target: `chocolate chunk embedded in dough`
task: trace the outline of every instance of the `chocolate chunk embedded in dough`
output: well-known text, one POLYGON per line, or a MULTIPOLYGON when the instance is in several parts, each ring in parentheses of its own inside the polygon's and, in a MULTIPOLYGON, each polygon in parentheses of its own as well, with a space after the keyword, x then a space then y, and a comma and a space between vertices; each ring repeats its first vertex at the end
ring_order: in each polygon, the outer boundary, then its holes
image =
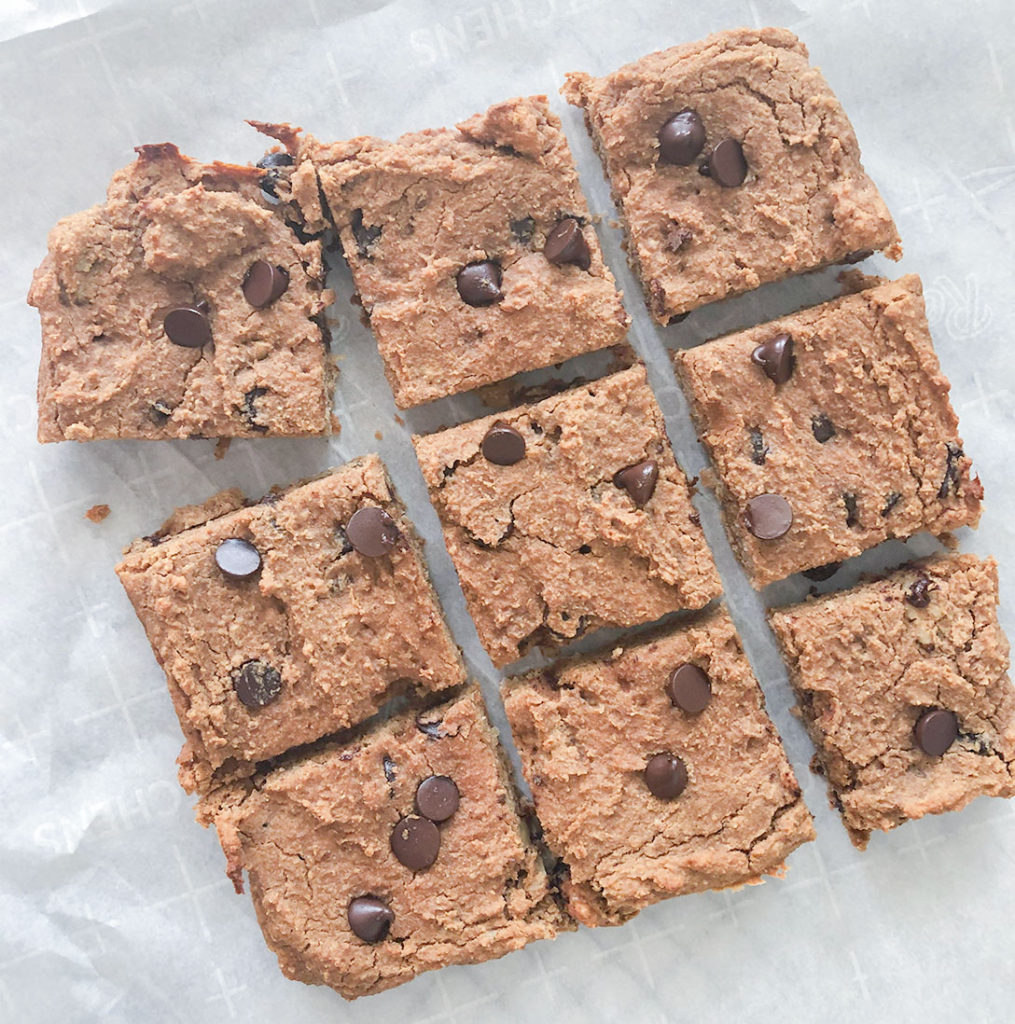
POLYGON ((460 800, 459 789, 450 777, 433 775, 423 780, 419 785, 416 792, 416 806, 421 815, 433 822, 442 822, 451 817, 458 808, 460 800))
POLYGON ((289 273, 284 267, 273 264, 265 260, 257 260, 249 267, 242 284, 243 294, 249 304, 258 309, 269 306, 285 293, 289 285, 289 273))
POLYGON ((399 862, 414 871, 426 869, 436 861, 441 845, 440 833, 435 824, 428 819, 417 816, 409 816, 401 819, 392 830, 390 841, 392 851, 399 862))
POLYGON ((688 774, 684 762, 671 752, 657 754, 650 758, 643 773, 645 782, 651 793, 658 798, 664 800, 674 799, 683 793, 688 783, 688 774))
POLYGON ((260 554, 255 546, 249 542, 240 538, 226 538, 216 548, 215 559, 219 569, 229 579, 239 581, 249 579, 260 570, 262 562, 260 554))
POLYGON ((937 587, 926 577, 920 577, 913 582, 907 589, 904 595, 905 601, 914 608, 924 608, 929 605, 931 598, 931 592, 937 587))
POLYGON ((659 475, 658 466, 655 460, 646 460, 618 471, 613 477, 613 481, 616 486, 627 491, 634 502, 639 508, 644 507, 653 495, 659 475))
POLYGON ((786 534, 793 522, 792 510, 787 500, 779 494, 764 493, 749 500, 744 511, 744 519, 747 527, 754 536, 763 540, 774 540, 786 534))
POLYGON ((457 288, 463 301, 472 307, 481 307, 494 304, 502 300, 504 296, 501 290, 502 274, 500 266, 492 261, 480 261, 466 266, 457 274, 457 288))
POLYGON ((789 380, 793 373, 795 366, 792 337, 788 334, 780 333, 759 345, 753 350, 751 358, 775 384, 782 384, 789 380))
POLYGON ((830 419, 824 413, 820 413, 812 417, 811 426, 813 435, 819 443, 824 444, 836 434, 836 429, 830 419))
POLYGON ((724 138, 717 143, 709 157, 708 162, 709 176, 723 187, 730 188, 740 186, 745 180, 747 173, 747 163, 741 143, 732 138, 724 138))
POLYGON ((182 306, 169 310, 164 319, 164 328, 166 335, 170 341, 182 347, 199 348, 212 341, 211 329, 207 314, 208 309, 206 304, 200 303, 193 306, 182 306))
POLYGON ((559 265, 572 264, 587 272, 591 264, 591 253, 580 224, 575 218, 569 217, 560 221, 548 235, 543 250, 545 257, 552 263, 559 265))
POLYGON ((372 896, 360 896, 350 901, 347 911, 347 918, 351 929, 357 937, 368 943, 376 943, 386 938, 394 921, 394 913, 384 901, 372 896))
POLYGON ((524 438, 519 431, 507 424, 501 423, 495 423, 484 436, 480 446, 483 455, 486 460, 497 465, 506 466, 515 464, 524 458, 526 446, 524 438))
POLYGON ((958 736, 958 720, 953 712, 942 709, 932 709, 924 712, 916 722, 914 733, 917 744, 929 756, 940 756, 946 752, 958 736))
POLYGON ((389 553, 399 539, 399 531, 393 519, 384 509, 374 506, 368 506, 359 509, 353 514, 345 528, 345 534, 348 541, 359 554, 373 558, 380 557, 389 553))
POLYGON ((249 660, 233 673, 232 680, 233 687, 239 699, 247 708, 256 709, 268 705, 280 695, 282 688, 282 679, 280 673, 270 665, 259 660, 249 660))
POLYGON ((688 714, 698 714, 708 706, 712 694, 710 681, 706 672, 693 663, 687 662, 676 667, 669 675, 665 689, 674 707, 678 707, 688 714))
POLYGON ((698 113, 692 109, 684 109, 667 120, 659 131, 658 136, 661 162, 682 166, 690 165, 699 154, 704 146, 706 137, 705 129, 698 113))

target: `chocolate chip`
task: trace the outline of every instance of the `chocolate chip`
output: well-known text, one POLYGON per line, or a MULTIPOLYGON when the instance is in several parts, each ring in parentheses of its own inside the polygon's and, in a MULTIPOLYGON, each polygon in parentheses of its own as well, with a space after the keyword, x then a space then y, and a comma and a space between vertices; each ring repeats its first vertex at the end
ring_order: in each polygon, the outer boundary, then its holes
POLYGON ((260 188, 272 198, 277 198, 277 184, 280 176, 277 168, 294 165, 294 158, 288 153, 283 151, 267 153, 256 163, 257 167, 268 171, 268 173, 262 176, 259 181, 260 188))
POLYGON ((678 707, 688 714, 697 714, 706 708, 711 698, 711 687, 709 677, 699 666, 686 662, 679 665, 670 673, 665 687, 665 691, 674 707, 678 707))
POLYGON ((401 819, 392 830, 390 841, 391 850, 400 863, 414 871, 422 870, 432 865, 438 856, 441 842, 440 832, 435 824, 428 819, 416 816, 408 816, 401 819))
POLYGON ((764 493, 748 500, 743 517, 748 529, 756 537, 763 540, 773 540, 781 537, 787 533, 793 522, 792 510, 787 500, 782 495, 771 493, 764 493))
POLYGON ((643 773, 646 784, 652 794, 660 799, 667 800, 677 798, 685 789, 688 782, 688 773, 684 763, 679 757, 667 752, 654 755, 648 762, 643 773))
POLYGON ((502 276, 500 265, 492 261, 480 261, 466 265, 457 275, 457 286, 460 296, 465 303, 474 307, 484 307, 501 301, 504 297, 501 290, 502 276))
POLYGON ((438 740, 444 738, 446 734, 442 730, 442 719, 428 720, 417 717, 415 723, 417 729, 432 740, 438 740))
POLYGON ((764 466, 769 449, 765 444, 761 429, 757 427, 752 427, 749 432, 751 443, 751 459, 754 464, 764 466))
POLYGON ((691 164, 704 147, 706 136, 705 129, 698 113, 694 109, 687 108, 670 117, 659 130, 658 135, 660 157, 663 162, 680 166, 686 166, 691 164))
POLYGON ((959 733, 957 716, 953 712, 936 708, 924 712, 917 721, 914 730, 916 742, 923 752, 931 756, 942 756, 957 738, 959 733))
POLYGON ((874 252, 872 249, 853 250, 846 254, 842 261, 845 264, 854 264, 870 258, 874 252))
POLYGON ((709 175, 721 186, 729 188, 739 186, 744 182, 747 172, 747 164, 741 143, 733 138, 724 138, 717 143, 708 159, 709 175))
POLYGON ((250 660, 241 665, 232 675, 232 685, 239 699, 246 707, 254 709, 266 706, 278 697, 282 689, 282 681, 280 673, 274 668, 266 663, 258 660, 250 660))
POLYGON ((256 260, 248 269, 243 280, 242 289, 245 298, 250 305, 257 309, 265 308, 277 300, 289 287, 289 273, 284 267, 276 265, 264 260, 256 260))
POLYGON ((380 557, 389 553, 399 540, 399 530, 391 516, 384 509, 374 506, 366 506, 359 509, 353 514, 345 528, 345 534, 348 541, 359 554, 372 558, 380 557))
POLYGON ((488 430, 482 439, 480 447, 485 460, 497 465, 506 466, 515 464, 525 458, 526 446, 524 438, 519 431, 507 424, 499 422, 493 424, 488 430))
POLYGON ((817 582, 825 581, 837 572, 841 566, 842 562, 831 562, 826 564, 802 571, 802 575, 811 580, 817 582))
POLYGON ((914 608, 924 608, 929 605, 932 591, 938 588, 928 577, 919 577, 908 587, 904 595, 904 600, 914 608))
POLYGON ((169 404, 160 399, 149 406, 149 417, 154 424, 158 426, 164 425, 171 416, 173 409, 169 404))
MULTIPOLYGON (((668 251, 675 253, 679 251, 691 242, 693 238, 693 233, 688 229, 681 227, 674 222, 672 222, 665 235, 665 246, 668 251)), ((685 318, 688 314, 680 314, 680 319, 685 318)), ((671 322, 678 321, 676 317, 671 322)))
POLYGON ((535 229, 535 222, 531 215, 517 220, 510 221, 510 229, 519 244, 526 247, 530 245, 535 229))
POLYGON ((946 444, 946 465, 944 477, 937 496, 940 500, 947 497, 950 489, 954 494, 958 494, 960 476, 959 461, 964 455, 964 451, 959 445, 950 442, 946 444))
POLYGON ((182 306, 169 310, 164 319, 164 330, 170 341, 182 347, 199 348, 212 341, 210 325, 207 314, 207 306, 203 303, 192 306, 182 306))
POLYGON ((543 253, 547 260, 557 265, 573 264, 586 271, 589 269, 591 261, 590 249, 578 221, 573 218, 565 218, 559 222, 549 234, 544 245, 543 253))
POLYGON ((369 943, 376 943, 386 938, 394 921, 394 914, 388 905, 378 898, 370 896, 360 896, 350 901, 347 911, 347 917, 351 929, 358 938, 369 943))
POLYGON ((881 510, 880 515, 885 518, 892 512, 902 499, 902 494, 899 492, 891 492, 886 498, 885 504, 881 510))
POLYGON ((379 226, 364 225, 362 209, 354 209, 351 214, 350 223, 357 248, 358 255, 362 258, 371 258, 370 253, 371 248, 381 236, 383 229, 379 226))
POLYGON ((812 417, 811 425, 813 434, 815 438, 819 443, 823 444, 836 435, 836 430, 833 424, 827 416, 822 412, 812 417))
POLYGON ((793 340, 789 334, 781 333, 765 341, 754 349, 751 356, 752 362, 761 367, 768 378, 778 385, 790 380, 795 368, 795 359, 793 353, 793 340))
POLYGON ((654 492, 658 477, 658 464, 653 460, 646 460, 620 470, 614 475, 613 480, 614 485, 627 491, 638 508, 644 507, 651 498, 654 492))
POLYGON ((393 783, 396 777, 396 769, 395 762, 389 756, 385 755, 382 758, 382 768, 385 779, 389 784, 393 783))
POLYGON ((842 495, 846 513, 846 525, 851 528, 860 525, 857 495, 847 492, 842 495))
POLYGON ((238 581, 250 579, 260 570, 262 562, 260 554, 254 545, 240 538, 229 538, 222 541, 218 546, 215 553, 215 561, 221 572, 230 579, 238 581))
POLYGON ((453 780, 446 776, 433 775, 423 780, 416 789, 416 805, 420 814, 434 822, 443 822, 452 816, 458 808, 460 800, 459 790, 453 780))
POLYGON ((258 414, 256 404, 259 399, 269 393, 267 388, 255 386, 244 393, 243 399, 244 403, 241 412, 244 418, 253 430, 264 432, 268 430, 268 426, 257 422, 258 414))

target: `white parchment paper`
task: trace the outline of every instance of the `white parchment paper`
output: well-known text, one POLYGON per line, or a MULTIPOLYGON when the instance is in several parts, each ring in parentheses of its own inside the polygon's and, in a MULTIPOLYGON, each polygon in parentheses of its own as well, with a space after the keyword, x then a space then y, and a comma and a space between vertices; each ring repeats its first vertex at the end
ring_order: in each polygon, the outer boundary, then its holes
MULTIPOLYGON (((858 854, 807 769, 809 753, 762 607, 802 596, 799 580, 754 596, 734 564, 708 495, 698 501, 737 622, 817 821, 818 840, 791 857, 789 877, 741 892, 685 897, 651 908, 623 928, 580 931, 480 967, 447 969, 358 1004, 284 979, 262 941, 250 902, 233 895, 214 834, 196 826, 173 769, 181 738, 160 671, 111 569, 123 544, 157 526, 173 507, 236 484, 255 494, 370 450, 380 451, 425 538, 439 591, 473 670, 492 698, 499 680, 477 644, 407 437, 484 411, 473 397, 448 401, 396 418, 374 343, 358 320, 346 271, 336 271, 335 339, 343 370, 335 407, 344 429, 333 441, 240 441, 216 461, 211 442, 35 444, 34 399, 40 328, 23 299, 55 219, 101 201, 108 179, 140 143, 170 140, 201 159, 256 160, 262 146, 242 119, 291 120, 328 139, 366 132, 383 135, 453 122, 511 95, 547 91, 564 120, 607 254, 633 314, 632 343, 647 362, 681 463, 692 474, 705 464, 664 353, 836 294, 835 271, 775 286, 697 313, 665 331, 651 325, 622 255, 606 186, 577 114, 555 96, 566 70, 607 71, 645 52, 741 24, 783 24, 803 37, 854 121, 869 169, 896 216, 907 254, 901 268, 923 274, 935 339, 987 498, 983 525, 961 545, 1001 559, 1003 622, 1013 631, 1015 484, 1012 479, 1015 307, 1015 22, 1011 0, 685 0, 475 0, 471 3, 301 0, 5 0, 0 7, 0 131, 4 171, 0 241, 0 571, 4 608, 0 640, 0 1021, 399 1021, 531 1021, 1010 1020, 1015 978, 1015 810, 1006 802, 980 800, 964 812, 907 825, 858 854), (100 501, 113 512, 95 525, 83 513, 100 501)), ((839 577, 933 549, 924 538, 872 552, 839 577)), ((602 372, 602 358, 567 363, 562 373, 602 372)))

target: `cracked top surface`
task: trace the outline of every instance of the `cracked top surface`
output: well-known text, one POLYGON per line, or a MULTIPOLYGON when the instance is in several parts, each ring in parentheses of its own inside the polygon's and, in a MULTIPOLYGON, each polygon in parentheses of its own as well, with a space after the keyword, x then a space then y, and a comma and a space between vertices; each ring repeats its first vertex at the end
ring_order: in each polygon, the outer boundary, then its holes
POLYGON ((325 434, 329 432, 334 371, 317 318, 333 298, 324 288, 320 242, 301 244, 289 225, 261 199, 258 168, 198 163, 167 144, 139 147, 137 161, 113 175, 106 203, 59 221, 49 236, 49 253, 35 273, 28 301, 40 310, 43 339, 38 391, 39 441, 325 434), (213 342, 198 349, 183 347, 168 340, 162 322, 169 309, 206 301, 213 342), (241 287, 249 267, 259 259, 284 267, 290 276, 286 291, 267 308, 255 309, 245 298, 241 287))
POLYGON ((886 249, 898 259, 898 234, 881 196, 861 165, 858 144, 849 120, 819 71, 809 64, 806 47, 788 30, 768 28, 725 31, 695 43, 655 52, 600 79, 571 72, 562 91, 568 101, 585 109, 587 124, 602 158, 629 235, 629 258, 641 278, 653 316, 661 323, 699 306, 805 270, 840 261, 857 250, 886 249), (664 122, 687 107, 698 111, 707 135, 701 156, 685 167, 660 162, 658 133, 664 122), (724 136, 742 143, 748 166, 746 182, 727 189, 699 173, 699 166, 724 136))
POLYGON ((237 889, 246 868, 257 914, 267 942, 289 978, 330 986, 349 999, 395 986, 428 969, 491 959, 572 926, 555 903, 542 862, 518 814, 517 802, 495 732, 488 722, 478 690, 472 688, 459 698, 419 715, 429 731, 420 731, 414 714, 401 715, 349 744, 328 746, 243 785, 220 790, 203 802, 202 817, 215 823, 237 889), (415 874, 396 859, 389 846, 392 830, 401 817, 413 814, 416 786, 431 774, 451 777, 461 794, 457 811, 440 826, 440 849, 434 865, 415 874), (387 937, 372 945, 356 937, 346 920, 349 900, 368 895, 383 901, 395 915, 387 937))
POLYGON ((1009 646, 997 619, 998 587, 996 562, 969 555, 936 557, 902 569, 884 579, 771 612, 770 621, 780 643, 808 730, 817 748, 816 761, 855 844, 863 849, 873 829, 889 830, 909 819, 961 808, 978 795, 1015 796, 1015 692, 1008 677, 1009 646), (918 748, 913 731, 918 717, 929 708, 949 709, 958 716, 959 737, 941 757, 932 757, 918 748), (918 579, 929 579, 927 607, 914 607, 904 597, 918 579))
POLYGON ((507 713, 549 849, 566 863, 571 877, 562 885, 570 914, 588 925, 621 923, 647 905, 673 895, 752 882, 764 874, 781 872, 787 854, 814 836, 810 815, 727 612, 724 607, 691 624, 596 658, 566 662, 508 683, 503 691, 507 713), (708 674, 713 696, 703 711, 691 716, 674 707, 664 688, 671 670, 688 661, 708 674), (642 776, 648 759, 664 751, 683 759, 690 779, 682 795, 668 801, 652 796, 642 776))
POLYGON ((609 269, 605 266, 559 119, 549 111, 545 96, 504 101, 452 128, 408 134, 394 142, 366 137, 327 146, 308 138, 291 188, 311 226, 321 227, 330 210, 399 405, 406 407, 477 387, 622 341, 629 323, 609 269), (500 263, 503 300, 485 307, 467 306, 457 291, 456 275, 466 264, 489 259, 500 263), (580 217, 590 262, 588 269, 551 263, 542 253, 545 239, 563 216, 580 217), (316 168, 329 211, 323 211, 304 171, 308 159, 316 168))
POLYGON ((720 593, 721 586, 693 506, 686 477, 673 458, 660 411, 648 386, 644 367, 638 366, 536 403, 412 440, 480 638, 497 666, 515 660, 534 644, 560 645, 601 626, 628 626, 655 620, 674 610, 701 607, 720 593), (494 423, 508 424, 525 438, 526 456, 514 465, 497 465, 484 458, 479 445, 494 423), (652 496, 642 508, 612 481, 616 472, 651 458, 660 471, 652 496))
POLYGON ((179 510, 156 537, 136 542, 116 569, 163 667, 186 740, 181 759, 181 781, 188 790, 203 789, 224 775, 250 773, 254 763, 367 719, 402 686, 432 692, 463 683, 465 676, 460 654, 448 632, 419 554, 414 530, 393 493, 382 464, 375 455, 353 461, 327 475, 243 508, 238 491, 219 495, 202 508, 179 510), (376 505, 391 513, 402 536, 392 552, 377 558, 367 558, 347 546, 342 529, 357 508, 376 505), (233 687, 233 674, 251 659, 264 662, 281 674, 281 695, 266 706, 251 710, 240 701, 233 687), (233 536, 255 545, 263 563, 256 577, 238 583, 225 577, 215 562, 217 544, 233 536))
POLYGON ((982 489, 962 448, 957 419, 948 399, 949 386, 932 347, 919 278, 911 275, 716 340, 674 356, 700 436, 711 457, 726 530, 754 585, 761 586, 802 570, 842 560, 892 537, 905 538, 923 530, 938 534, 978 522, 982 489), (790 503, 794 521, 786 534, 774 540, 759 540, 748 531, 742 515, 750 498, 765 493, 779 493, 790 503), (750 357, 757 346, 783 332, 792 336, 795 367, 788 381, 776 385, 750 357))

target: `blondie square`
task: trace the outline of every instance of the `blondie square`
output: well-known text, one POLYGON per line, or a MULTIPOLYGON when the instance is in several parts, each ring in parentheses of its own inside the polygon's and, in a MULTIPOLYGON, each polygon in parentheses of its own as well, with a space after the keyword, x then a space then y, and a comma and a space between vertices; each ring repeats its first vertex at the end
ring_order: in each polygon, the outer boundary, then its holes
POLYGON ((675 367, 687 392, 698 431, 714 465, 714 482, 730 541, 756 587, 797 572, 840 561, 890 538, 906 538, 923 530, 938 535, 979 521, 982 486, 971 474, 944 378, 931 342, 919 278, 907 276, 675 354, 675 367))
POLYGON ((480 638, 497 666, 516 660, 535 644, 560 645, 602 626, 627 626, 652 621, 678 609, 702 607, 720 593, 720 583, 697 516, 686 477, 673 458, 660 411, 649 388, 644 368, 640 365, 541 401, 412 440, 480 638))
POLYGON ((320 317, 333 295, 325 290, 320 241, 303 242, 261 195, 259 168, 197 163, 168 144, 139 147, 137 161, 113 175, 106 203, 60 221, 49 236, 49 253, 35 274, 28 301, 39 309, 42 322, 42 354, 38 387, 39 441, 208 437, 329 434, 334 371, 320 317))
POLYGON ((569 914, 586 925, 619 924, 650 903, 679 894, 758 882, 764 874, 781 874, 787 854, 814 837, 811 819, 727 611, 721 608, 698 621, 597 657, 563 663, 508 683, 504 692, 508 717, 549 849, 563 860, 568 875, 562 886, 569 914))
MULTIPOLYGON (((629 323, 611 274, 605 265, 560 123, 541 96, 502 102, 452 128, 414 133, 392 142, 367 137, 328 146, 309 141, 304 150, 316 167, 319 183, 381 353, 397 404, 403 408, 474 388, 622 341, 629 323)), ((304 194, 308 217, 315 211, 316 197, 299 178, 305 159, 301 157, 293 174, 295 195, 304 194)))
POLYGON ((267 942, 288 978, 332 987, 348 999, 384 990, 431 969, 492 959, 573 926, 560 909, 537 851, 519 814, 517 799, 504 756, 476 689, 417 716, 404 714, 345 744, 329 744, 242 784, 227 787, 204 800, 200 816, 216 825, 237 891, 242 891, 242 870, 247 871, 257 915, 267 942))
POLYGON ((913 818, 959 809, 979 795, 1015 796, 1015 694, 1008 676, 1009 646, 997 620, 998 586, 996 562, 964 555, 933 558, 904 568, 882 579, 771 612, 769 617, 784 654, 803 718, 817 750, 812 768, 827 778, 830 798, 856 847, 865 848, 873 829, 889 830, 913 818))
POLYGON ((642 283, 652 316, 662 324, 700 306, 827 263, 853 262, 881 249, 894 259, 901 253, 894 223, 876 187, 864 171, 852 126, 820 72, 809 64, 806 47, 787 29, 763 28, 720 32, 700 42, 655 52, 598 80, 583 73, 570 73, 562 91, 570 103, 583 107, 587 126, 599 152, 627 233, 629 260, 642 283))
POLYGON ((252 773, 255 763, 367 719, 401 690, 438 691, 464 682, 464 666, 446 627, 423 564, 417 539, 376 455, 352 461, 325 476, 246 505, 238 492, 225 492, 203 507, 179 510, 158 534, 135 543, 116 569, 165 673, 186 741, 181 758, 181 781, 188 790, 204 790, 224 777, 252 773))

